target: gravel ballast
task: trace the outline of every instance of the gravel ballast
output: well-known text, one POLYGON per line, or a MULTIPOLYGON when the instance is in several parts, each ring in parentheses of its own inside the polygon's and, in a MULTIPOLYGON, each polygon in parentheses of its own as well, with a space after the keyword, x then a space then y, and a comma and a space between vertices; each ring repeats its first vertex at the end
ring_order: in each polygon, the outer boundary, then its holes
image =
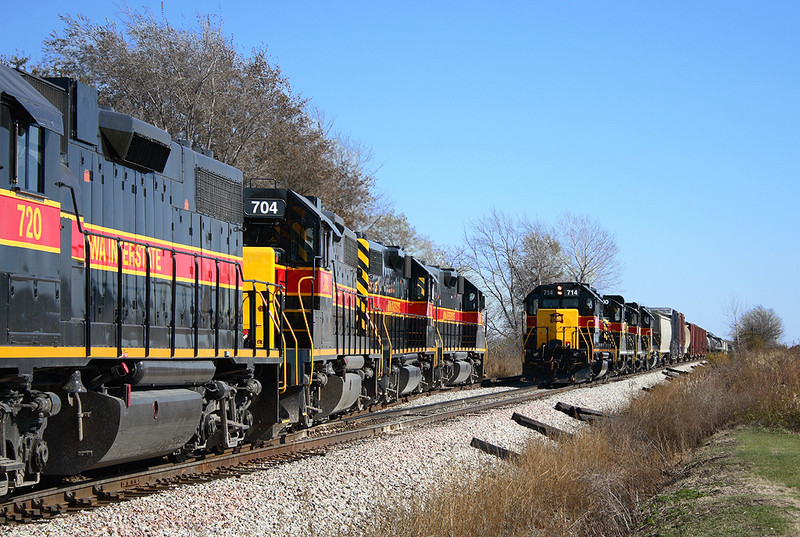
MULTIPOLYGON (((284 464, 240 477, 221 479, 201 484, 184 486, 157 494, 24 526, 0 527, 0 536, 205 536, 330 535, 339 532, 349 534, 362 518, 373 516, 377 505, 395 503, 424 494, 454 467, 475 467, 488 464, 502 464, 498 459, 469 446, 473 437, 510 449, 519 450, 529 438, 542 435, 511 422, 511 414, 516 412, 566 431, 575 431, 588 426, 553 409, 557 401, 611 413, 625 406, 631 398, 642 393, 641 389, 664 380, 660 371, 625 380, 583 388, 508 407, 465 416, 419 428, 401 429, 376 438, 332 448, 327 454, 284 464)), ((408 405, 427 404, 453 397, 453 392, 420 399, 408 405)), ((468 397, 482 392, 457 392, 457 397, 468 397)))

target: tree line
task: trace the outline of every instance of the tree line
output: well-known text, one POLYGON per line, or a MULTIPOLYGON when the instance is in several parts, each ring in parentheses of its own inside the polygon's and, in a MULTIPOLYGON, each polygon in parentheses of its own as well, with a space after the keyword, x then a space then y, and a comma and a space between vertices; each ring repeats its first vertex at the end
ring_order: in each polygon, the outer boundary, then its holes
POLYGON ((338 132, 308 100, 295 93, 281 70, 262 47, 243 54, 230 37, 224 34, 219 18, 198 16, 195 26, 179 28, 148 10, 137 11, 126 7, 118 22, 107 20, 100 25, 81 15, 61 15, 63 29, 52 32, 42 45, 46 55, 40 63, 31 66, 28 57, 2 56, 5 62, 41 75, 73 77, 98 89, 100 103, 153 124, 197 148, 211 150, 217 159, 241 169, 248 185, 285 187, 323 199, 326 207, 343 217, 346 224, 385 244, 398 246, 430 263, 455 266, 470 276, 488 293, 491 311, 487 318, 490 338, 497 341, 521 335, 521 304, 525 294, 539 284, 566 278, 597 284, 613 285, 619 278, 618 248, 612 235, 597 222, 582 216, 565 215, 556 228, 494 211, 466 226, 462 247, 444 248, 419 232, 377 192, 375 172, 368 147, 338 132))
POLYGON ((335 129, 309 101, 295 92, 264 46, 243 53, 223 31, 219 18, 198 16, 195 27, 179 28, 146 10, 125 9, 119 23, 107 20, 100 25, 81 15, 61 15, 63 29, 52 32, 43 44, 44 60, 34 65, 27 56, 0 56, 2 62, 40 75, 73 77, 98 89, 101 103, 151 123, 193 146, 212 151, 217 159, 241 169, 248 186, 276 186, 323 198, 326 207, 343 217, 347 226, 366 232, 370 239, 397 246, 432 263, 454 266, 470 276, 488 296, 487 328, 494 345, 515 342, 522 333, 522 300, 537 285, 562 280, 578 281, 609 289, 620 281, 619 249, 614 236, 597 221, 581 215, 564 214, 554 226, 494 210, 466 225, 461 246, 444 248, 420 233, 378 192, 370 148, 335 129))

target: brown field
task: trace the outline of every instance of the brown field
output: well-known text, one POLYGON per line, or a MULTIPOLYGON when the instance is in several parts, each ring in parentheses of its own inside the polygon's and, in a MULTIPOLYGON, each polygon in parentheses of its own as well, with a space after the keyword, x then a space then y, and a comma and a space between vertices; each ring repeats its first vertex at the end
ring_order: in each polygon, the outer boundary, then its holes
POLYGON ((432 497, 418 499, 409 506, 387 505, 375 509, 382 514, 374 522, 374 534, 386 533, 405 536, 620 536, 633 534, 642 523, 644 507, 674 476, 677 466, 719 429, 745 423, 761 427, 800 430, 800 352, 783 349, 728 357, 711 357, 707 367, 697 368, 694 373, 657 386, 653 391, 639 398, 616 420, 556 444, 549 441, 531 441, 519 462, 493 465, 468 476, 443 477, 441 486, 432 497))

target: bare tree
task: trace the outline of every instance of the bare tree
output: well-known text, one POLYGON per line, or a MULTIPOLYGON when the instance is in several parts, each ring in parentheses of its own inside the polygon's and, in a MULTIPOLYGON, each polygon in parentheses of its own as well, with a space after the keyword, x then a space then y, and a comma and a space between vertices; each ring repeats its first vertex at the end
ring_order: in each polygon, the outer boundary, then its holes
POLYGON ((735 344, 739 344, 738 338, 741 331, 740 327, 742 318, 742 307, 739 301, 734 294, 731 294, 729 302, 724 309, 724 314, 728 323, 729 331, 729 335, 733 340, 735 344))
POLYGON ((0 54, 0 64, 6 65, 15 69, 22 70, 38 75, 40 74, 38 67, 29 63, 31 60, 30 56, 20 53, 16 53, 14 54, 0 54))
POLYGON ((567 264, 567 272, 574 281, 583 282, 598 287, 612 287, 620 282, 622 268, 618 257, 619 249, 614 235, 601 225, 599 221, 591 219, 586 216, 566 213, 559 220, 559 239, 567 264))
POLYGON ((426 236, 421 234, 409 223, 405 214, 396 212, 390 208, 385 208, 381 214, 371 214, 371 223, 361 229, 371 239, 386 245, 397 246, 401 247, 406 253, 414 256, 426 263, 451 266, 449 257, 443 248, 437 245, 426 236))
POLYGON ((490 336, 501 337, 514 337, 521 332, 521 287, 519 262, 522 256, 523 247, 522 238, 516 221, 506 214, 493 209, 489 214, 478 218, 469 223, 465 229, 464 241, 465 245, 464 258, 473 276, 490 299, 486 320, 490 336))
POLYGON ((127 10, 120 28, 110 20, 99 26, 83 16, 61 16, 65 26, 61 33, 54 32, 45 42, 47 70, 58 75, 75 77, 98 88, 102 101, 118 110, 149 122, 169 132, 173 137, 213 151, 218 159, 242 169, 246 179, 268 178, 267 182, 317 196, 352 225, 371 201, 374 176, 365 166, 370 153, 351 140, 329 135, 329 127, 313 119, 307 111, 308 102, 293 94, 288 81, 262 48, 245 55, 238 51, 232 39, 224 34, 219 19, 198 16, 197 26, 186 29, 173 27, 163 16, 157 18, 149 11, 127 10))
POLYGON ((496 339, 518 338, 522 332, 522 314, 524 297, 537 285, 551 282, 562 278, 563 259, 560 246, 552 230, 541 224, 524 218, 515 218, 493 209, 490 213, 471 222, 465 229, 463 251, 456 258, 457 263, 467 269, 469 275, 474 277, 486 294, 490 297, 487 324, 490 334, 496 339))
POLYGON ((783 325, 782 321, 772 308, 765 308, 759 305, 745 313, 741 318, 736 336, 736 341, 740 344, 748 348, 754 348, 764 346, 773 346, 778 344, 783 334, 783 325))
POLYGON ((519 268, 519 277, 523 287, 525 296, 537 286, 563 280, 565 271, 566 260, 554 229, 539 222, 533 222, 523 219, 520 224, 523 235, 523 258, 519 268))

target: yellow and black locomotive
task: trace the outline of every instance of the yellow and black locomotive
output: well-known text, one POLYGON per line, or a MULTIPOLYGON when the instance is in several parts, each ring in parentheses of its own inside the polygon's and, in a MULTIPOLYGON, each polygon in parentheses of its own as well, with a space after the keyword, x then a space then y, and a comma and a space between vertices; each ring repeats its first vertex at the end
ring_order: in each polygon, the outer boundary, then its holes
POLYGON ((633 302, 627 302, 621 295, 601 295, 593 288, 583 283, 569 282, 537 286, 525 299, 525 330, 523 338, 523 378, 544 384, 574 383, 650 369, 657 366, 705 356, 707 349, 707 332, 701 328, 685 322, 683 314, 668 308, 648 308, 633 302))
POLYGON ((248 264, 248 257, 266 249, 265 257, 275 255, 275 281, 283 291, 285 303, 285 323, 280 335, 286 347, 288 379, 281 397, 281 412, 292 421, 321 420, 350 408, 360 408, 411 393, 472 382, 484 377, 485 339, 483 324, 484 295, 467 279, 451 269, 429 266, 400 249, 371 241, 346 227, 339 216, 324 209, 319 201, 285 189, 246 188, 244 193, 246 215, 244 237, 246 272, 263 279, 270 274, 260 274, 248 264))

